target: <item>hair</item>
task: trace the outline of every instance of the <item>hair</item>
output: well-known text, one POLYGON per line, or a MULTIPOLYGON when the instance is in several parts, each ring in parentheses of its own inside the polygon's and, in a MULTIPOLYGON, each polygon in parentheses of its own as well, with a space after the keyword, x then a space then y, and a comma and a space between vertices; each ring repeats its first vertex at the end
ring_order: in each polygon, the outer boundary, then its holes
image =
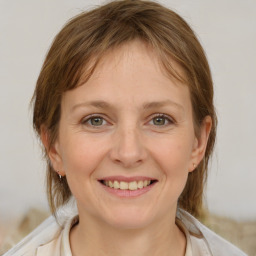
POLYGON ((189 172, 187 183, 178 201, 179 206, 195 216, 200 217, 202 206, 204 185, 207 177, 208 162, 213 150, 215 141, 217 120, 213 102, 213 84, 210 69, 203 48, 189 25, 177 14, 171 10, 155 2, 139 0, 123 0, 119 1, 113 1, 97 8, 80 14, 69 21, 56 36, 49 50, 38 78, 32 101, 34 105, 33 125, 39 137, 43 127, 47 130, 49 147, 44 149, 47 166, 47 189, 48 199, 51 211, 54 215, 57 209, 69 201, 71 192, 65 176, 60 180, 58 175, 50 163, 47 153, 57 138, 61 111, 61 101, 63 93, 79 86, 82 76, 85 82, 90 78, 95 68, 106 52, 134 40, 139 39, 151 47, 157 55, 166 72, 171 76, 184 81, 189 88, 193 111, 195 133, 206 116, 210 116, 212 120, 212 125, 204 158, 193 172, 189 172), (182 77, 172 67, 173 60, 180 66, 184 74, 182 77))

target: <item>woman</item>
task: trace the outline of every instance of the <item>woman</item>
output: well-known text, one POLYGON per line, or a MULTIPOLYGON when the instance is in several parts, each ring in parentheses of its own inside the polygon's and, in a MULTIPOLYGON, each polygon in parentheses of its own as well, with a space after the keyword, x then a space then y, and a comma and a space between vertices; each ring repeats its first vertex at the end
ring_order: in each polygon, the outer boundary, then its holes
POLYGON ((38 79, 34 95, 34 113, 33 124, 44 146, 47 163, 47 180, 49 204, 53 215, 6 255, 148 255, 174 255, 178 256, 201 255, 245 255, 239 250, 210 231, 193 217, 201 216, 202 197, 208 162, 214 146, 216 127, 216 119, 213 102, 213 87, 210 71, 203 49, 191 29, 184 20, 172 11, 156 3, 138 0, 115 1, 73 18, 57 35, 49 51, 38 79), (77 208, 70 203, 73 197, 77 208))

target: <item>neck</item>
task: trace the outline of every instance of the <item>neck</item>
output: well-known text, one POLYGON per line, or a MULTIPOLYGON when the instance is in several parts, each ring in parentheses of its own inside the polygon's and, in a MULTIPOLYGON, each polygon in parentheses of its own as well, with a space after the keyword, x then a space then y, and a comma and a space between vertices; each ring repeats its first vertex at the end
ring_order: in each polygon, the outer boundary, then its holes
POLYGON ((120 229, 105 225, 97 220, 95 221, 85 221, 80 219, 79 224, 72 229, 70 235, 70 240, 72 255, 76 256, 80 255, 103 256, 119 256, 121 251, 122 256, 134 255, 135 256, 142 256, 146 255, 149 256, 158 255, 167 256, 172 255, 183 256, 185 255, 186 241, 184 234, 175 224, 175 219, 171 224, 169 219, 168 220, 162 219, 157 225, 145 228, 137 229, 120 229), (169 226, 165 224, 169 222, 169 226))

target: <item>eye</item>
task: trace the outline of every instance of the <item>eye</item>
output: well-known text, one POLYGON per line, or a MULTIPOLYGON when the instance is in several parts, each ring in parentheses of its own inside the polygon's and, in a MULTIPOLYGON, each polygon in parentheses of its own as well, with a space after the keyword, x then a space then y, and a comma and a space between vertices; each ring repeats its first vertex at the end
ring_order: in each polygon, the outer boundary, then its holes
POLYGON ((158 126, 166 126, 170 124, 173 124, 174 122, 170 117, 164 114, 157 114, 155 117, 154 116, 150 122, 151 123, 153 123, 153 125, 158 126))
POLYGON ((82 120, 82 124, 85 125, 91 126, 94 127, 98 127, 104 125, 108 124, 107 123, 105 119, 103 117, 99 116, 89 116, 91 117, 87 117, 82 120))

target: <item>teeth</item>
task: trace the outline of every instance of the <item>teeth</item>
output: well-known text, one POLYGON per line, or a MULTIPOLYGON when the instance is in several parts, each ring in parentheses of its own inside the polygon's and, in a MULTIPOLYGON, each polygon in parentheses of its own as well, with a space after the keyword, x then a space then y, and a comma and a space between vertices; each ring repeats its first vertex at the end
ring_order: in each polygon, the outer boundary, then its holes
POLYGON ((139 181, 134 181, 130 182, 120 181, 103 181, 103 184, 107 186, 115 189, 128 190, 132 190, 143 189, 141 188, 146 187, 151 184, 151 181, 149 180, 144 180, 139 181))
POLYGON ((126 182, 121 181, 120 184, 120 189, 124 189, 122 190, 127 189, 129 188, 129 184, 126 182))
POLYGON ((119 182, 118 181, 114 181, 114 187, 115 189, 119 189, 120 187, 119 182))
POLYGON ((129 184, 129 190, 137 190, 138 186, 137 187, 137 182, 135 181, 131 182, 129 184))
POLYGON ((138 187, 139 189, 143 188, 143 181, 139 181, 138 183, 138 187))
POLYGON ((109 181, 109 185, 108 186, 112 188, 114 187, 114 185, 112 181, 109 181))

